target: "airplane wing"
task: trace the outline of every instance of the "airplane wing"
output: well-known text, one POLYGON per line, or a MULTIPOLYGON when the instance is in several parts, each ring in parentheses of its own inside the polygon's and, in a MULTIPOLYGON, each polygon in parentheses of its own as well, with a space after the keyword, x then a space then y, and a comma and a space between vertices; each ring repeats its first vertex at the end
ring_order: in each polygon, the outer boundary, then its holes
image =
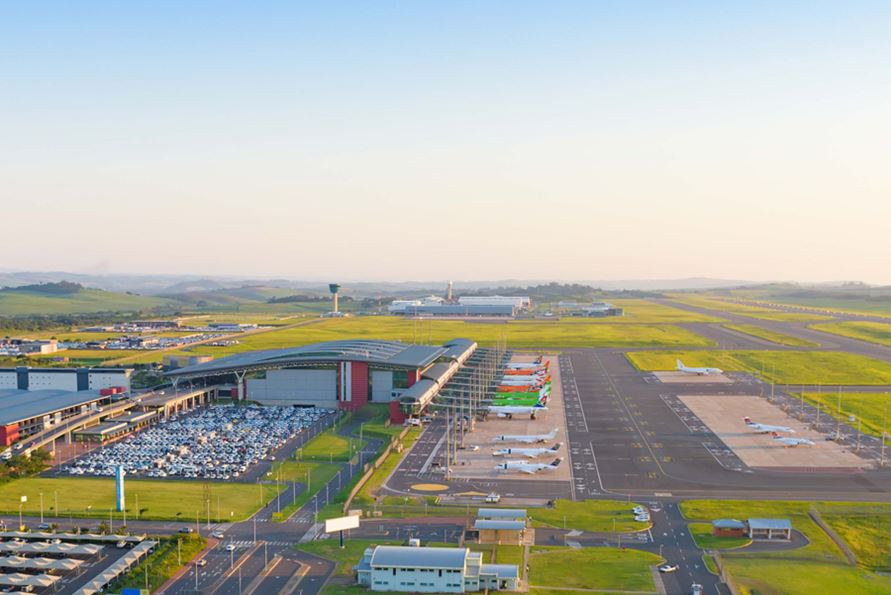
POLYGON ((534 470, 528 469, 522 468, 524 469, 518 469, 523 473, 530 474, 534 474, 537 472, 534 470))

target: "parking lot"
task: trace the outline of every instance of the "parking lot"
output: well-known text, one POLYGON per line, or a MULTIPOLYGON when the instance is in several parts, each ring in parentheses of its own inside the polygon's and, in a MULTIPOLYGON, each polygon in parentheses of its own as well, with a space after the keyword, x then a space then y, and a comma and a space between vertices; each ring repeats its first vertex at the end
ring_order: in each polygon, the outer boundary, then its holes
POLYGON ((125 439, 84 455, 65 467, 63 471, 72 475, 113 476, 118 465, 122 465, 128 474, 147 477, 171 477, 227 480, 239 478, 253 465, 272 456, 276 450, 331 411, 326 409, 282 407, 237 406, 227 405, 201 409, 193 413, 163 421, 125 439))

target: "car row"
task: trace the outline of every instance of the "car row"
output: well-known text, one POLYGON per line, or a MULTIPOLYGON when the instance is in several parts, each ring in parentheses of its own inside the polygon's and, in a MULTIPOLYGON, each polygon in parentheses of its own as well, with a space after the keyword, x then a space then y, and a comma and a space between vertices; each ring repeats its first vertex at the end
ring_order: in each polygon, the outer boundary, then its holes
POLYGON ((326 409, 310 408, 245 406, 226 405, 201 409, 193 413, 168 419, 120 441, 91 452, 68 465, 67 472, 73 475, 113 476, 118 466, 122 466, 127 474, 149 477, 171 477, 227 480, 240 477, 251 466, 264 459, 272 459, 276 450, 303 431, 317 423, 333 411, 326 409))

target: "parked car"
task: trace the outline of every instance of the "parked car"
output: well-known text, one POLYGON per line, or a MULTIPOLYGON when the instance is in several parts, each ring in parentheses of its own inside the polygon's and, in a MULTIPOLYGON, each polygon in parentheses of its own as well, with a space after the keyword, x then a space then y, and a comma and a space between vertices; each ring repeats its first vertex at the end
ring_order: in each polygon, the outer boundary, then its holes
POLYGON ((702 585, 695 583, 691 586, 691 591, 692 595, 702 595, 703 589, 702 585))
POLYGON ((498 503, 501 499, 501 495, 495 492, 492 492, 487 495, 485 499, 485 503, 498 503))
POLYGON ((51 528, 50 524, 46 523, 39 523, 37 527, 38 527, 39 530, 48 530, 51 528))

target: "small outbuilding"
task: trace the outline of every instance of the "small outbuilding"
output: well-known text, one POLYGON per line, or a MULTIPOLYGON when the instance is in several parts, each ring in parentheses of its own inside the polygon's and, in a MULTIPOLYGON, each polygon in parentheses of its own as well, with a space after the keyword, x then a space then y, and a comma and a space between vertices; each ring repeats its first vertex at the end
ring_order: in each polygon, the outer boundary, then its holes
POLYGON ((791 522, 787 519, 753 518, 747 520, 747 535, 754 540, 783 540, 787 541, 791 540, 792 534, 792 529, 791 522))
POLYGON ((718 519, 713 521, 712 522, 712 535, 716 537, 745 537, 747 533, 746 523, 742 521, 734 519, 718 519))

